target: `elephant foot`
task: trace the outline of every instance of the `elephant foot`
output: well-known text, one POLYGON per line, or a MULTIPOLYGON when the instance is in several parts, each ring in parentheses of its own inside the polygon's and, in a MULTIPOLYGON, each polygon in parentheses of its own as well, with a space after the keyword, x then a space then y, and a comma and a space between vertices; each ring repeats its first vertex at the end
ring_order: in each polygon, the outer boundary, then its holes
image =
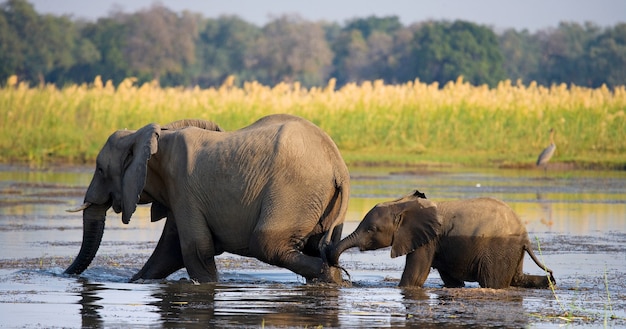
POLYGON ((327 283, 336 284, 342 287, 351 287, 351 280, 343 280, 343 271, 350 277, 346 270, 338 266, 330 266, 327 264, 322 265, 322 271, 320 277, 307 279, 307 284, 314 284, 327 283))

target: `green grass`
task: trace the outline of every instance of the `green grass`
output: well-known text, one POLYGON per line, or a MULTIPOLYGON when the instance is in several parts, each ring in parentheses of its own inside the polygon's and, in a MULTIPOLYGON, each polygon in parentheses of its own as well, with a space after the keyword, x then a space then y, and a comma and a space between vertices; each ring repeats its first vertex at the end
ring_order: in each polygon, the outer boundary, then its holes
POLYGON ((238 89, 228 82, 216 89, 161 88, 151 84, 136 86, 131 78, 116 87, 97 79, 90 85, 74 85, 59 89, 49 86, 30 88, 12 79, 0 92, 0 162, 24 162, 37 166, 52 161, 76 163, 92 162, 109 135, 117 129, 137 129, 152 121, 163 124, 183 118, 197 118, 215 121, 227 130, 238 129, 266 115, 274 113, 290 113, 304 117, 316 123, 333 138, 349 163, 392 163, 396 164, 443 163, 478 166, 533 166, 537 156, 548 143, 548 130, 555 127, 557 151, 552 161, 574 163, 580 167, 607 168, 626 168, 626 90, 623 86, 613 90, 558 86, 546 88, 532 84, 528 86, 501 83, 497 88, 475 87, 460 80, 442 88, 417 82, 400 85, 385 85, 378 81, 346 86, 336 91, 332 80, 327 88, 302 89, 297 85, 282 84, 272 88, 251 82, 238 89))

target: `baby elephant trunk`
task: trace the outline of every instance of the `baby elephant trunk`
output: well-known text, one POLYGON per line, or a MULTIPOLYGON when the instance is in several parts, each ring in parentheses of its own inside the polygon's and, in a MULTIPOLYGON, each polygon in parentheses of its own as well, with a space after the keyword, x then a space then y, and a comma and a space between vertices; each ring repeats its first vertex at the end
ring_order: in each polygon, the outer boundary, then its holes
POLYGON ((343 239, 330 250, 328 259, 329 265, 333 266, 337 266, 339 262, 339 258, 342 253, 346 250, 358 246, 358 237, 355 231, 343 239))

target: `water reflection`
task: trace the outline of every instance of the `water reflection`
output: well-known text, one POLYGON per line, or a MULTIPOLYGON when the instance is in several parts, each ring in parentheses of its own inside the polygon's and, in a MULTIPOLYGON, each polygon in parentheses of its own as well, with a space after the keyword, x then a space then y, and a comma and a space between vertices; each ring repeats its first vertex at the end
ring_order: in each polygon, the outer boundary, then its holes
POLYGON ((196 324, 202 327, 208 327, 215 316, 215 296, 216 284, 193 285, 189 283, 173 283, 160 285, 158 289, 152 294, 155 300, 151 304, 157 307, 163 326, 167 328, 172 327, 180 327, 181 324, 196 324))
POLYGON ((536 193, 536 199, 537 201, 540 205, 543 216, 541 217, 540 222, 545 225, 549 228, 551 228, 554 223, 553 221, 552 214, 552 204, 548 202, 544 202, 544 198, 542 194, 542 193, 537 192, 539 193, 536 193))
MULTIPOLYGON (((132 326, 133 323, 143 325, 154 323, 158 323, 159 316, 158 309, 150 304, 155 300, 150 296, 155 285, 140 285, 123 283, 107 282, 95 282, 90 279, 84 278, 80 278, 76 280, 80 286, 78 287, 77 302, 80 306, 79 315, 82 328, 96 328, 125 327, 132 326)), ((67 320, 71 319, 71 315, 65 314, 64 316, 67 320)))
MULTIPOLYGON (((0 265, 0 313, 32 315, 0 319, 0 326, 31 327, 42 323, 59 327, 255 327, 379 327, 383 326, 436 327, 473 327, 487 325, 511 327, 558 326, 555 320, 536 318, 531 314, 563 314, 563 306, 600 313, 607 310, 607 290, 610 294, 612 312, 624 318, 625 262, 623 250, 626 243, 626 172, 552 172, 546 180, 540 171, 455 169, 351 168, 352 192, 345 233, 351 232, 359 221, 376 203, 400 197, 417 188, 435 200, 489 196, 503 199, 518 213, 528 229, 532 240, 539 237, 547 266, 555 271, 559 284, 557 292, 561 305, 557 303, 551 291, 512 289, 504 291, 485 290, 471 284, 465 289, 444 289, 436 271, 431 272, 424 289, 399 289, 397 284, 404 265, 403 257, 391 259, 388 250, 363 253, 355 251, 344 254, 340 260, 355 282, 352 288, 306 285, 292 273, 281 269, 260 273, 255 265, 245 267, 229 259, 227 271, 218 284, 195 285, 177 279, 186 276, 184 272, 164 283, 129 284, 125 282, 149 257, 161 233, 163 222, 150 223, 148 207, 140 207, 130 225, 122 225, 118 214, 109 213, 102 245, 95 262, 79 279, 59 275, 80 249, 82 233, 82 215, 65 213, 65 209, 82 201, 84 191, 91 178, 91 168, 60 173, 16 170, 4 171, 0 167, 0 265), (31 314, 35 303, 39 313, 31 314), (57 275, 48 274, 51 267, 57 275)), ((525 271, 532 272, 534 266, 526 266, 525 271)))
POLYGON ((215 314, 220 320, 215 323, 220 326, 235 323, 242 324, 242 317, 246 324, 258 326, 263 323, 267 326, 289 326, 296 324, 303 327, 314 327, 318 326, 329 327, 335 327, 339 324, 338 313, 340 309, 338 301, 339 288, 334 286, 318 285, 278 285, 269 290, 265 287, 252 285, 221 287, 215 295, 215 314))
POLYGON ((102 300, 102 297, 98 296, 98 292, 104 289, 103 284, 89 283, 88 280, 81 279, 78 281, 82 284, 82 288, 80 292, 80 298, 79 303, 82 307, 80 311, 82 327, 85 328, 103 328, 103 322, 99 311, 104 307, 98 303, 102 300))
MULTIPOLYGON (((430 328, 439 327, 480 327, 490 323, 506 323, 508 327, 528 327, 530 323, 527 309, 525 305, 525 299, 524 290, 517 290, 513 289, 503 290, 484 289, 478 288, 470 290, 456 289, 432 289, 428 290, 417 288, 403 288, 401 292, 408 316, 407 325, 430 328), (461 322, 463 325, 454 325, 449 322, 461 322)), ((539 296, 533 298, 544 307, 549 304, 552 297, 548 290, 538 290, 539 296)))
POLYGON ((83 328, 98 328, 114 326, 117 318, 129 321, 120 310, 129 308, 141 313, 145 317, 147 312, 159 317, 148 322, 141 322, 137 319, 138 323, 157 323, 166 328, 183 326, 200 328, 238 326, 261 327, 290 327, 296 325, 300 327, 340 327, 339 313, 342 308, 339 304, 340 288, 326 285, 286 285, 278 283, 268 286, 264 284, 208 284, 194 285, 187 280, 145 285, 150 295, 149 301, 139 300, 142 294, 136 294, 138 286, 142 291, 142 285, 135 284, 129 287, 129 294, 122 294, 113 298, 113 294, 125 290, 108 283, 91 283, 87 280, 79 280, 82 286, 79 296, 81 323, 83 328), (129 299, 124 299, 123 295, 128 295, 133 292, 129 299))

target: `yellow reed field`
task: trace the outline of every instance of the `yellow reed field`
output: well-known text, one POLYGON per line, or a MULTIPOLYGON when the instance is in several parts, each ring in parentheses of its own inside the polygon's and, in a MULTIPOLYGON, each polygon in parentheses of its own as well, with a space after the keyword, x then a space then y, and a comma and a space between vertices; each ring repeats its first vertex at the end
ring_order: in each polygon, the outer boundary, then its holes
POLYGON ((162 88, 153 83, 138 85, 130 78, 115 86, 98 78, 91 84, 75 85, 59 88, 49 85, 31 88, 11 77, 0 91, 0 162, 23 161, 36 164, 57 160, 83 163, 93 161, 108 136, 117 129, 137 129, 152 121, 162 124, 185 118, 197 118, 215 121, 227 130, 238 129, 265 115, 276 113, 290 113, 304 117, 319 125, 335 140, 348 162, 375 160, 412 163, 425 162, 447 162, 476 165, 511 164, 532 165, 539 153, 548 143, 548 130, 555 128, 557 151, 552 161, 600 164, 617 167, 626 165, 626 90, 623 86, 612 90, 605 88, 592 89, 574 86, 557 85, 550 87, 516 84, 506 80, 494 88, 470 85, 461 78, 442 87, 417 81, 399 85, 386 85, 380 81, 350 84, 336 90, 334 79, 326 87, 306 89, 297 84, 281 84, 271 87, 254 82, 245 82, 242 87, 235 86, 233 78, 228 78, 220 88, 162 88))

